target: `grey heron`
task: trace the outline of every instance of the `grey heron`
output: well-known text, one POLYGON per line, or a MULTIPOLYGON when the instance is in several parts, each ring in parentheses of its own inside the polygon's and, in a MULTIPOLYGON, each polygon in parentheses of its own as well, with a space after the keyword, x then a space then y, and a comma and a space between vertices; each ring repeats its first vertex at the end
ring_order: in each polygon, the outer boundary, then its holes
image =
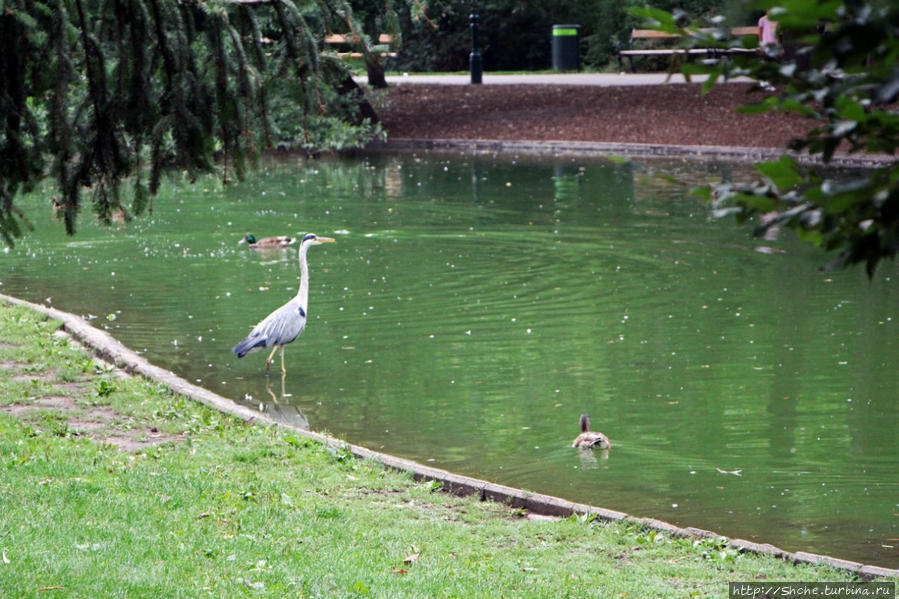
POLYGON ((309 248, 315 245, 334 242, 333 238, 319 237, 314 234, 308 234, 303 237, 299 248, 298 255, 301 277, 298 291, 295 297, 273 312, 255 326, 248 336, 231 349, 240 358, 249 353, 271 346, 272 350, 266 362, 266 373, 267 375, 275 352, 280 346, 282 375, 287 374, 284 362, 284 346, 293 341, 302 333, 305 327, 307 314, 309 282, 307 259, 306 255, 309 248))
POLYGON ((606 449, 610 448, 610 442, 607 436, 599 432, 593 432, 589 430, 590 426, 590 420, 588 415, 585 413, 580 416, 579 423, 581 429, 581 433, 574 441, 572 447, 580 449, 589 449, 593 448, 606 449))
POLYGON ((258 239, 252 234, 246 234, 237 244, 247 243, 249 248, 256 249, 282 248, 290 246, 296 242, 296 238, 288 236, 275 236, 258 239))

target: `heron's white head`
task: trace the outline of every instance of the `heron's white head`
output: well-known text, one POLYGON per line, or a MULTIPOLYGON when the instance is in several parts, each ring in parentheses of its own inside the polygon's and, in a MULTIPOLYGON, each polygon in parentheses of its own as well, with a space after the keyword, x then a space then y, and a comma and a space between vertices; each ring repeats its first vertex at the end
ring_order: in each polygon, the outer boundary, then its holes
POLYGON ((335 242, 335 239, 327 237, 323 237, 310 233, 302 236, 301 246, 306 246, 317 245, 325 243, 330 243, 335 242))

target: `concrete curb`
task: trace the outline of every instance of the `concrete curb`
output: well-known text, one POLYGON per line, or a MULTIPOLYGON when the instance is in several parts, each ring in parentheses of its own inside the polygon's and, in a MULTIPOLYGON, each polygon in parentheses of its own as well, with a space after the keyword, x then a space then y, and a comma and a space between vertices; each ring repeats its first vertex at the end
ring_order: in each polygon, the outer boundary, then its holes
POLYGON ((490 500, 542 515, 565 517, 580 515, 611 521, 624 521, 681 537, 704 538, 724 538, 728 545, 739 550, 773 556, 798 564, 823 565, 852 572, 865 579, 884 577, 899 578, 899 570, 890 569, 806 552, 788 552, 769 544, 761 544, 741 539, 728 539, 714 532, 691 527, 683 528, 656 519, 635 517, 626 513, 574 502, 551 496, 526 491, 426 466, 410 460, 374 451, 324 435, 291 426, 190 383, 171 372, 153 365, 107 333, 94 327, 79 316, 9 296, 0 293, 0 299, 10 304, 27 307, 62 322, 62 328, 83 344, 92 348, 97 355, 124 370, 164 384, 174 392, 245 421, 286 428, 293 433, 329 446, 348 450, 358 458, 372 460, 390 468, 409 472, 418 480, 432 480, 442 484, 442 490, 460 496, 477 495, 482 501, 490 500))
MULTIPOLYGON (((583 157, 617 156, 635 158, 681 158, 703 161, 754 162, 778 159, 783 154, 790 155, 802 164, 823 164, 817 156, 787 152, 779 148, 652 144, 638 143, 564 141, 480 140, 456 139, 429 139, 395 138, 383 143, 372 144, 366 147, 366 151, 407 151, 424 150, 461 152, 475 154, 498 153, 583 157)), ((858 155, 838 154, 827 165, 835 167, 870 168, 888 165, 896 161, 895 157, 875 155, 858 155)))

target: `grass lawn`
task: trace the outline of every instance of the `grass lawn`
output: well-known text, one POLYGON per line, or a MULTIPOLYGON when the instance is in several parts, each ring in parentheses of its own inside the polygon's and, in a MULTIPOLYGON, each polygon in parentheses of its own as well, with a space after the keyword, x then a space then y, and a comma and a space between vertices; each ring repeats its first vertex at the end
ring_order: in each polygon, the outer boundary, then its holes
POLYGON ((495 597, 727 597, 727 581, 783 580, 798 581, 852 581, 851 574, 824 567, 794 566, 775 558, 739 553, 713 540, 680 539, 624 523, 607 523, 574 517, 566 520, 531 519, 503 505, 450 496, 403 474, 297 437, 285 430, 250 425, 175 395, 157 383, 120 374, 91 358, 38 313, 0 303, 0 596, 7 597, 495 597))

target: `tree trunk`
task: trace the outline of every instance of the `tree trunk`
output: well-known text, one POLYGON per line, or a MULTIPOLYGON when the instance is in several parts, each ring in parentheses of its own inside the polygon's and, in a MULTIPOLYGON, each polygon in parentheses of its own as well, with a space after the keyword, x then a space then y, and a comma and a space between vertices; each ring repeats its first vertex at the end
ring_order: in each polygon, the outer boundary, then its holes
POLYGON ((365 60, 366 72, 367 70, 368 83, 372 88, 379 89, 385 89, 389 86, 386 81, 385 72, 382 61, 380 61, 373 53, 366 53, 365 60))
POLYGON ((358 105, 359 111, 356 116, 356 120, 352 124, 357 125, 361 125, 364 119, 368 119, 370 123, 374 124, 379 122, 379 117, 365 96, 363 89, 359 87, 351 76, 348 73, 345 78, 335 87, 341 96, 348 95, 353 95, 358 98, 358 105))

